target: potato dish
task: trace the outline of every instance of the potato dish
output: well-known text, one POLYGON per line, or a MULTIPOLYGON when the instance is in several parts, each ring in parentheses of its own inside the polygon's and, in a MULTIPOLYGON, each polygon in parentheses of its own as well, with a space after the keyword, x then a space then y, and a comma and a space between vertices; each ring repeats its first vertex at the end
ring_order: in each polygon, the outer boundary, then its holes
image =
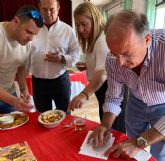
POLYGON ((49 128, 53 128, 60 124, 65 118, 66 117, 66 113, 64 111, 60 110, 51 110, 47 111, 43 113, 40 114, 38 118, 39 123, 43 125, 44 127, 49 128))
POLYGON ((13 113, 11 114, 6 114, 8 115, 4 114, 0 114, 0 117, 7 116, 12 116, 14 119, 14 121, 10 123, 5 123, 5 125, 3 121, 0 121, 0 128, 1 130, 6 129, 10 129, 15 128, 24 124, 28 121, 29 118, 28 117, 26 114, 18 113, 13 113))
POLYGON ((53 111, 55 112, 46 113, 42 115, 42 121, 46 123, 51 123, 59 121, 63 116, 61 112, 59 111, 53 111))

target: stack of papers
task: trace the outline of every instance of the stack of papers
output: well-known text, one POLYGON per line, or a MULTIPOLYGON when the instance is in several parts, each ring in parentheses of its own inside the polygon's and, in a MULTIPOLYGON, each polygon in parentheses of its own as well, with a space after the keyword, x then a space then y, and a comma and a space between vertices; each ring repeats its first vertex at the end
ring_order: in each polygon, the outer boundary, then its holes
POLYGON ((94 131, 88 131, 88 134, 87 134, 83 143, 81 147, 80 148, 79 154, 81 154, 93 157, 102 159, 107 160, 108 158, 108 156, 104 156, 104 154, 113 144, 115 139, 116 138, 112 137, 112 133, 111 133, 109 138, 107 142, 104 146, 93 148, 93 146, 92 142, 88 144, 87 143, 87 142, 89 135, 94 131))

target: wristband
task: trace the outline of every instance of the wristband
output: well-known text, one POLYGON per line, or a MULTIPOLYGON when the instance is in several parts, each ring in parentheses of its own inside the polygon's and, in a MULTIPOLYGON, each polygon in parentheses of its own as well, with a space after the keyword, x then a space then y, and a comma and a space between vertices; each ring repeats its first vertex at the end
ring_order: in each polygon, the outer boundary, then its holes
POLYGON ((85 99, 88 100, 89 100, 89 97, 87 93, 83 92, 79 93, 87 98, 85 99))

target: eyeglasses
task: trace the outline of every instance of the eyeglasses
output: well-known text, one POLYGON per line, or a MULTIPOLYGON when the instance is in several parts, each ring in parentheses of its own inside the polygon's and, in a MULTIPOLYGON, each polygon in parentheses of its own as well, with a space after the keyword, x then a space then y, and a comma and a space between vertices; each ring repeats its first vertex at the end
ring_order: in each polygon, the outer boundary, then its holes
POLYGON ((40 13, 36 10, 29 10, 29 11, 21 13, 17 15, 18 17, 27 16, 28 16, 35 20, 36 24, 40 27, 44 26, 43 25, 43 18, 40 13))
POLYGON ((124 55, 118 54, 116 54, 112 52, 108 53, 111 55, 111 59, 114 59, 119 60, 121 58, 125 60, 128 60, 132 58, 133 57, 135 56, 131 54, 131 55, 127 53, 123 54, 124 55))

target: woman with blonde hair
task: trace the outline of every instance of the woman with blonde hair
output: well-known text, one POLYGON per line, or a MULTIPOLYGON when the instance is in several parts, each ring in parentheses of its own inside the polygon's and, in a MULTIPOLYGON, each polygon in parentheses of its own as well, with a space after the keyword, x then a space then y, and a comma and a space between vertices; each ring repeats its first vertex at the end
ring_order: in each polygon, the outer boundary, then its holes
MULTIPOLYGON (((105 60, 108 53, 110 52, 108 48, 106 43, 104 31, 105 25, 104 19, 99 11, 92 3, 88 2, 83 2, 85 3, 82 3, 75 9, 74 14, 75 23, 76 31, 79 43, 82 50, 85 55, 85 63, 87 71, 87 77, 89 82, 85 89, 78 95, 72 99, 69 105, 69 110, 73 110, 76 108, 81 108, 83 105, 89 98, 94 92, 96 96, 99 104, 99 110, 100 120, 102 119, 103 113, 102 107, 104 103, 105 95, 105 93, 107 89, 107 78, 105 68, 105 60)), ((115 129, 125 132, 124 124, 124 120, 123 119, 121 123, 120 121, 120 127, 115 129)))

